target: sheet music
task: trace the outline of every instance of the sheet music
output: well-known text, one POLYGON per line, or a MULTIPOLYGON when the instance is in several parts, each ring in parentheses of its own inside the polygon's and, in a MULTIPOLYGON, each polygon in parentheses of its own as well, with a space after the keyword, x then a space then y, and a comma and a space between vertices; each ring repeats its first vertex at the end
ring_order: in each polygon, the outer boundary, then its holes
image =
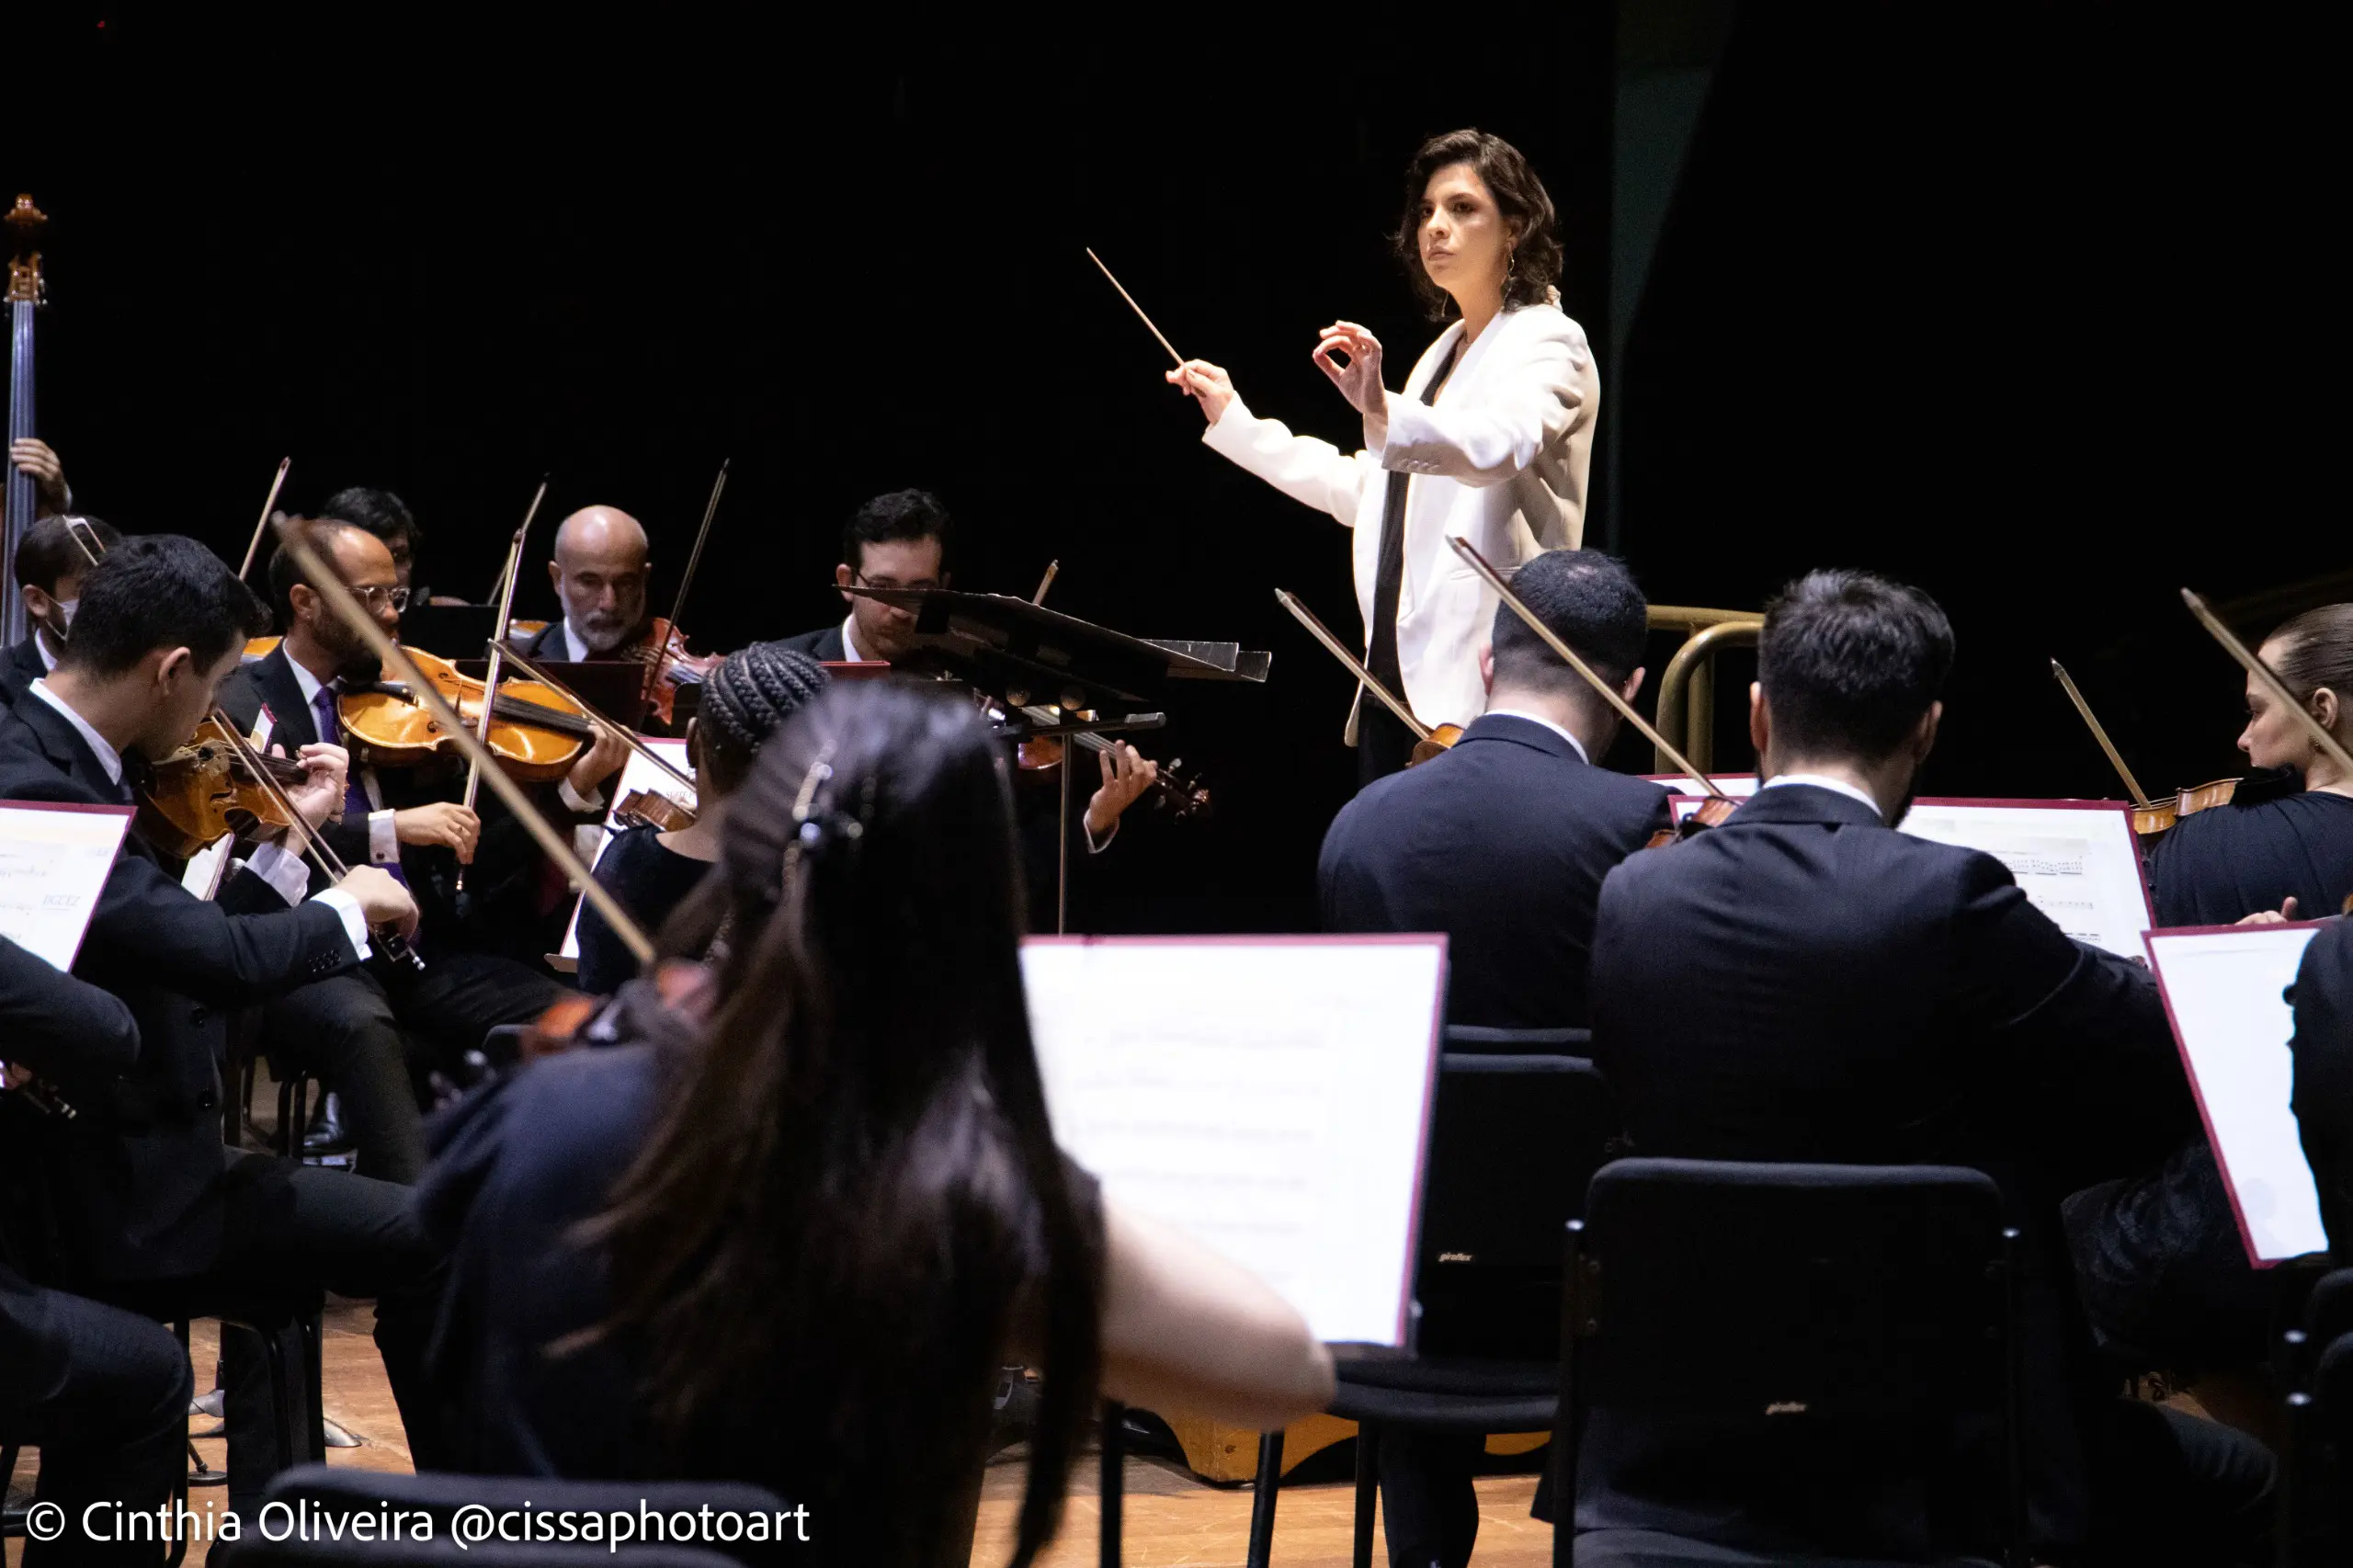
POLYGON ((0 935, 63 971, 71 967, 133 812, 130 807, 85 807, 23 802, 0 802, 0 935))
MULTIPOLYGON (((1759 786, 1759 779, 1755 774, 1712 774, 1710 779, 1725 794, 1739 800, 1754 796, 1759 786)), ((1666 788, 1671 794, 1678 796, 1688 795, 1699 799, 1708 798, 1705 790, 1689 775, 1643 775, 1643 777, 1666 788)))
MULTIPOLYGON (((620 830, 615 819, 620 801, 641 789, 650 790, 690 809, 696 804, 694 795, 632 750, 610 787, 610 804, 592 857, 586 858, 592 871, 607 847, 620 830)), ((691 778, 694 773, 685 740, 640 736, 639 742, 691 778)), ((576 961, 578 957, 578 926, 585 895, 575 894, 574 907, 557 958, 576 961)))
POLYGON ((2147 942, 2183 1059, 2251 1261, 2259 1267, 2327 1249, 2313 1175, 2303 1156, 2298 1126, 2290 1108, 2292 1009, 2284 998, 2316 926, 2290 925, 2179 933, 2152 932, 2147 942))
POLYGON ((1030 1018, 1058 1142, 1120 1201, 1183 1228, 1267 1279, 1325 1341, 1401 1346, 1404 1340, 1444 968, 1443 937, 1030 940, 1022 950, 1030 1018))
POLYGON ((2087 803, 2069 806, 2024 801, 1961 801, 1922 799, 1900 824, 1901 830, 1927 839, 1977 849, 2003 862, 2029 901, 2071 937, 2127 958, 2143 957, 2143 936, 2154 924, 2128 806, 2087 803))

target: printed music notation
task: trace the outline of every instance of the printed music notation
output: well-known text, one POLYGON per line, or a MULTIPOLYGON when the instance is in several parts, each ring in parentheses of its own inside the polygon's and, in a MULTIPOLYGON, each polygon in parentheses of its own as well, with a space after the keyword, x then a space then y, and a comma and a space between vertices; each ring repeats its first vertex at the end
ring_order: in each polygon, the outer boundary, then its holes
POLYGON ((0 804, 0 935, 61 970, 71 967, 132 815, 130 807, 82 807, 12 802, 0 804))
POLYGON ((1032 940, 1022 953, 1032 1027, 1058 1142, 1121 1202, 1176 1224, 1265 1278, 1329 1342, 1401 1345, 1444 957, 1440 939, 1406 940, 1032 940))
POLYGON ((1901 825, 1903 831, 1921 837, 1978 850, 2004 863, 2029 901, 2071 937, 2128 958, 2143 957, 2143 936, 2153 923, 2128 810, 2090 806, 2059 806, 2029 801, 1948 801, 1925 799, 1916 802, 1901 825))

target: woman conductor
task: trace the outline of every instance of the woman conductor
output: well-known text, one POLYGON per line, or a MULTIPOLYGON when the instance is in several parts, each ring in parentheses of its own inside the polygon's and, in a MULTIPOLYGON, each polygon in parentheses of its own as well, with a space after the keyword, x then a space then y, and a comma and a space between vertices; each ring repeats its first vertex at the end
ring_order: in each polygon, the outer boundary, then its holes
MULTIPOLYGON (((1554 283, 1562 258, 1551 199, 1520 153, 1497 136, 1465 129, 1429 140, 1412 159, 1395 247, 1436 319, 1460 313, 1415 365, 1401 393, 1384 388, 1381 344, 1363 326, 1342 320, 1324 328, 1312 358, 1363 418, 1363 449, 1351 455, 1251 413, 1221 367, 1194 359, 1166 377, 1199 403, 1210 423, 1204 441, 1236 463, 1354 528, 1354 580, 1367 631, 1367 665, 1426 724, 1469 723, 1485 705, 1478 657, 1497 603, 1492 591, 1445 543, 1447 536, 1462 536, 1506 572, 1540 551, 1577 547, 1600 387, 1584 330, 1560 310, 1554 283)), ((1360 697, 1349 725, 1365 783, 1405 766, 1413 736, 1387 710, 1360 697)))

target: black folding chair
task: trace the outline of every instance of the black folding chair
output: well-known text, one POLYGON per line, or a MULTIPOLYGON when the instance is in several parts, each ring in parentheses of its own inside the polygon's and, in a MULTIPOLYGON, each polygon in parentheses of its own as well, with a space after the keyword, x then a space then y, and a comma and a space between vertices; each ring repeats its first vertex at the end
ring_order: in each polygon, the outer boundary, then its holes
MULTIPOLYGON (((2298 1355, 2302 1344, 2290 1345, 2292 1378, 2286 1399, 2287 1414, 2279 1468, 2280 1478, 2276 1560, 2280 1568, 2336 1568, 2353 1551, 2353 1325, 2352 1297, 2346 1297, 2335 1309, 2307 1312, 2308 1328, 2326 1324, 2337 1330, 2329 1339, 2313 1335, 2318 1355, 2298 1355)), ((2331 1277, 2353 1280, 2353 1269, 2331 1277)), ((2291 1342, 2304 1341, 2302 1333, 2290 1335, 2291 1342)), ((2313 1308, 2324 1308, 2316 1291, 2313 1308)))
MULTIPOLYGON (((1961 1428, 1983 1419, 2000 1431, 1999 1473, 1988 1481, 1993 1524, 2010 1568, 2026 1565, 2017 1233, 2005 1225, 1996 1184, 1976 1170, 1631 1159, 1608 1165, 1593 1178, 1583 1220, 1568 1226, 1563 1333, 1566 1341, 1554 1469, 1555 1568, 1684 1568, 1699 1564, 1832 1564, 1867 1561, 1790 1542, 1785 1523, 1773 1541, 1690 1540, 1651 1529, 1575 1530, 1578 1464, 1593 1417, 1603 1414, 1623 1438, 1716 1421, 1745 1434, 1786 1419, 1791 1443, 1827 1434, 1961 1428)), ((1824 1494, 1840 1476, 1811 1476, 1805 1491, 1824 1494)))
MULTIPOLYGON (((807 1559, 790 1506, 764 1488, 729 1482, 580 1482, 549 1478, 375 1472, 310 1464, 277 1476, 237 1543, 216 1547, 212 1562, 222 1568, 443 1568, 459 1563, 485 1568, 588 1568, 620 1559, 636 1568, 764 1568, 807 1559), (525 1523, 525 1511, 542 1519, 627 1517, 632 1539, 614 1549, 608 1540, 569 1541, 547 1538, 561 1531, 525 1523), (707 1506, 715 1527, 720 1516, 765 1517, 765 1542, 708 1540, 701 1515, 707 1506), (454 1533, 460 1525, 479 1523, 485 1509, 494 1525, 506 1515, 513 1535, 540 1534, 542 1539, 524 1540, 476 1536, 461 1548, 454 1533), (353 1525, 368 1520, 369 1534, 381 1537, 387 1517, 400 1521, 404 1539, 358 1540, 353 1525)), ((855 1529, 855 1521, 823 1521, 811 1515, 805 1522, 813 1539, 820 1528, 855 1529)))
MULTIPOLYGON (((1605 1083, 1589 1060, 1533 1051, 1587 1042, 1584 1030, 1525 1031, 1449 1028, 1440 1067, 1427 1167, 1417 1290, 1424 1309, 1413 1358, 1343 1362, 1329 1415, 1357 1422, 1354 1568, 1370 1568, 1381 1437, 1385 1429, 1471 1435, 1550 1429, 1555 1422, 1558 1383, 1559 1237, 1617 1130, 1605 1083), (1484 1049, 1475 1055, 1458 1049, 1473 1041, 1484 1049)), ((1282 1433, 1262 1436, 1247 1562, 1251 1568, 1267 1565, 1282 1459, 1282 1433)))

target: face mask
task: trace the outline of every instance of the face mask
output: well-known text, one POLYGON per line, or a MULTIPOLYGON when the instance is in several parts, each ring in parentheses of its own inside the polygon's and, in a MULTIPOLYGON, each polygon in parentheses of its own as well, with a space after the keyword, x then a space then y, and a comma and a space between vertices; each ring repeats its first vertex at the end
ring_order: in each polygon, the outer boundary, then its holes
POLYGON ((61 625, 70 629, 71 622, 78 606, 78 597, 71 599, 51 600, 56 609, 61 625))

